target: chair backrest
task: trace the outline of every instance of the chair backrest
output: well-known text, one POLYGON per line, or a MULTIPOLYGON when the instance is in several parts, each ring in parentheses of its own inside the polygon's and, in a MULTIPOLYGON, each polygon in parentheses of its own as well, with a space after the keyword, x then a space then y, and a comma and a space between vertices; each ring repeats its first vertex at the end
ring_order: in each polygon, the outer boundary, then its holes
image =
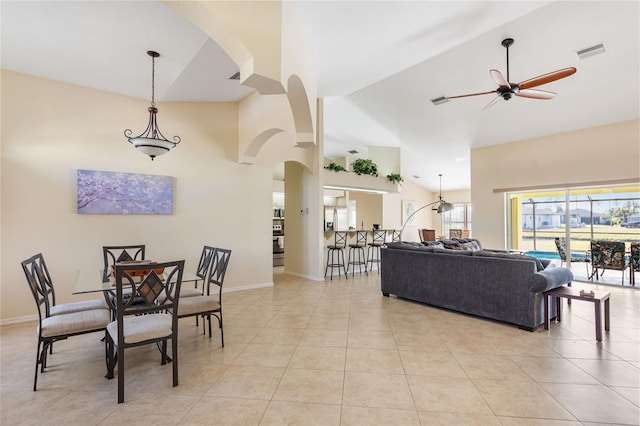
POLYGON ((359 231, 356 231, 356 244, 359 246, 366 246, 367 241, 368 237, 368 231, 361 230, 357 230, 359 231))
POLYGON ((231 250, 229 249, 216 248, 214 252, 211 260, 206 282, 207 295, 211 295, 211 286, 217 286, 218 295, 221 296, 222 288, 228 265, 231 254, 231 250))
POLYGON ((112 266, 117 263, 135 260, 145 260, 145 245, 121 245, 119 246, 103 246, 103 264, 105 277, 109 277, 112 272, 112 266))
POLYGON ((630 245, 630 262, 632 270, 633 271, 640 271, 640 242, 632 242, 630 245))
POLYGON ((562 262, 566 261, 566 253, 565 244, 560 240, 561 239, 556 237, 554 241, 560 258, 562 262))
POLYGON ((450 229, 449 232, 449 237, 452 238, 463 238, 463 230, 461 229, 450 229))
POLYGON ((45 262, 41 252, 21 262, 22 268, 26 276, 27 282, 35 301, 38 311, 40 321, 50 315, 50 308, 55 305, 55 290, 45 262))
POLYGON ((592 240, 591 243, 592 265, 597 268, 606 269, 624 270, 626 265, 625 262, 625 242, 604 240, 592 240))
POLYGON ((339 248, 345 248, 348 236, 348 232, 346 231, 334 231, 334 247, 339 248))
POLYGON ((214 254, 215 248, 211 246, 204 245, 203 247, 196 274, 199 278, 205 280, 207 272, 214 254))
POLYGON ((373 230, 372 233, 372 243, 375 244, 379 244, 383 245, 386 241, 387 231, 385 230, 373 230))
POLYGON ((392 242, 400 242, 401 230, 397 230, 396 229, 392 230, 392 242))
POLYGON ((150 264, 130 264, 116 264, 115 271, 115 287, 116 293, 115 302, 119 336, 124 336, 122 327, 124 318, 131 315, 150 314, 169 312, 174 318, 175 326, 177 326, 177 310, 184 267, 184 260, 150 264))
POLYGON ((425 229, 420 229, 418 231, 419 233, 419 237, 421 241, 435 241, 436 239, 435 234, 435 230, 425 229))

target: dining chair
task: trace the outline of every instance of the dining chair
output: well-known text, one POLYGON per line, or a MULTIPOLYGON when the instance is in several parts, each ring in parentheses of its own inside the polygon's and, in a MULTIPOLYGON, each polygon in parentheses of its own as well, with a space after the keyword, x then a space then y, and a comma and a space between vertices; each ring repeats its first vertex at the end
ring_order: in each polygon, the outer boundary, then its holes
POLYGON ((380 257, 380 248, 384 246, 386 242, 387 230, 372 230, 372 241, 368 243, 367 252, 367 262, 371 271, 374 263, 377 264, 378 273, 380 273, 380 266, 381 262, 380 257))
POLYGON ((591 240, 591 251, 592 273, 590 277, 592 281, 595 274, 596 279, 599 279, 599 275, 603 275, 605 269, 618 270, 622 272, 622 286, 624 283, 624 271, 626 270, 627 266, 625 258, 625 243, 620 241, 600 240, 591 240))
POLYGON ((180 297, 183 298, 187 297, 200 296, 204 294, 204 281, 205 281, 207 272, 215 250, 213 246, 204 245, 201 254, 195 275, 199 278, 194 283, 194 287, 185 287, 181 289, 180 297), (199 280, 203 282, 203 287, 200 289, 198 289, 198 284, 199 280))
POLYGON ((178 316, 179 298, 184 268, 184 260, 152 264, 151 269, 149 265, 136 265, 116 264, 115 269, 115 293, 116 320, 107 324, 107 363, 108 367, 107 378, 112 380, 116 363, 118 368, 118 403, 124 402, 125 368, 125 353, 128 348, 157 343, 161 351, 161 365, 171 360, 173 373, 173 386, 178 386, 178 316), (171 340, 172 348, 171 358, 167 356, 167 340, 171 340), (134 303, 134 296, 140 296, 144 303, 134 303), (129 294, 133 294, 133 297, 127 297, 127 288, 129 294), (117 359, 113 354, 117 350, 117 359))
POLYGON ((138 260, 145 260, 145 250, 146 246, 142 243, 137 245, 127 245, 103 246, 103 258, 104 274, 105 278, 110 276, 113 271, 113 266, 117 263, 138 260))
POLYGON ((182 318, 192 316, 203 316, 203 328, 205 317, 208 323, 209 333, 209 338, 212 338, 211 316, 216 316, 221 332, 221 339, 222 347, 224 347, 224 336, 222 310, 222 288, 232 250, 228 249, 215 248, 213 252, 211 260, 204 284, 205 294, 201 296, 191 297, 181 299, 178 311, 178 318, 182 318))
POLYGON ((401 230, 392 229, 392 242, 400 242, 401 240, 401 230))
POLYGON ((436 241, 435 230, 425 229, 418 229, 420 241, 436 241))
POLYGON ((64 310, 64 305, 55 305, 55 291, 42 254, 40 253, 20 262, 38 311, 38 322, 37 331, 38 339, 33 390, 35 392, 37 387, 38 369, 43 374, 47 365, 47 350, 52 353, 52 344, 59 340, 63 340, 76 335, 104 331, 111 318, 111 312, 106 308, 74 310, 84 302, 79 302, 75 304, 68 304, 64 310), (60 308, 55 315, 51 312, 56 306, 60 308))
POLYGON ((33 264, 37 266, 38 279, 44 290, 46 312, 46 316, 52 316, 95 309, 110 309, 104 298, 58 304, 56 301, 56 296, 55 287, 42 253, 33 256, 29 259, 33 264))

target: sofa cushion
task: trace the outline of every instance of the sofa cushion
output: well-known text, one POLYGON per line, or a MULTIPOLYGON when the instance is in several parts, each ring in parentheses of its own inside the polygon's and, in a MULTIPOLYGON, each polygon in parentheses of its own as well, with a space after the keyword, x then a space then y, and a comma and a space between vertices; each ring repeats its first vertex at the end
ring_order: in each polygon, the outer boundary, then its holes
POLYGON ((481 250, 481 248, 477 242, 472 240, 472 241, 462 243, 462 246, 463 250, 472 251, 477 251, 481 250))
POLYGON ((438 248, 437 247, 433 249, 434 253, 439 253, 456 255, 463 256, 471 256, 473 252, 469 250, 458 249, 438 248))
POLYGON ((419 242, 411 242, 405 241, 407 242, 392 242, 387 244, 387 247, 391 249, 398 249, 418 251, 433 252, 433 247, 426 246, 419 242))
POLYGON ((534 262, 536 266, 536 271, 541 271, 545 269, 544 264, 538 259, 534 257, 520 254, 516 253, 505 253, 483 250, 472 252, 472 254, 475 256, 502 258, 518 260, 529 260, 534 262))

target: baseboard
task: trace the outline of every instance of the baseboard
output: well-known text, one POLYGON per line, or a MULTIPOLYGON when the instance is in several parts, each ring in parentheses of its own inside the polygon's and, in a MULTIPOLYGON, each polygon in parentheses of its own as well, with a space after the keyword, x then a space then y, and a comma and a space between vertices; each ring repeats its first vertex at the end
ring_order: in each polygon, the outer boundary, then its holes
POLYGON ((227 288, 229 287, 223 287, 222 293, 241 291, 254 289, 261 288, 272 287, 274 286, 273 282, 268 282, 264 283, 260 283, 243 286, 238 286, 227 288))
POLYGON ((285 270, 284 273, 295 276, 311 280, 316 281, 324 281, 324 277, 319 277, 308 275, 298 273, 290 271, 285 270))
POLYGON ((4 319, 0 320, 0 326, 10 325, 15 324, 29 322, 38 320, 38 316, 36 315, 28 315, 30 316, 25 316, 13 318, 4 319))

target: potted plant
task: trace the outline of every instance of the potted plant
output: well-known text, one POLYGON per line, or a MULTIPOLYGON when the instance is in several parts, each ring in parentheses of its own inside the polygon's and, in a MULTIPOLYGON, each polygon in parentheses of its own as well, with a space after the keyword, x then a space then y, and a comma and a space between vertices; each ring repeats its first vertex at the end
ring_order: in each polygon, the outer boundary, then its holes
POLYGON ((334 162, 331 162, 331 163, 323 168, 337 172, 342 171, 346 171, 346 169, 342 166, 334 162))
POLYGON ((359 175, 365 174, 366 175, 371 175, 376 177, 378 176, 377 165, 369 159, 356 159, 351 165, 352 171, 359 175))
POLYGON ((393 183, 398 183, 403 182, 404 179, 400 176, 400 174, 395 173, 391 173, 386 176, 389 181, 393 183))

